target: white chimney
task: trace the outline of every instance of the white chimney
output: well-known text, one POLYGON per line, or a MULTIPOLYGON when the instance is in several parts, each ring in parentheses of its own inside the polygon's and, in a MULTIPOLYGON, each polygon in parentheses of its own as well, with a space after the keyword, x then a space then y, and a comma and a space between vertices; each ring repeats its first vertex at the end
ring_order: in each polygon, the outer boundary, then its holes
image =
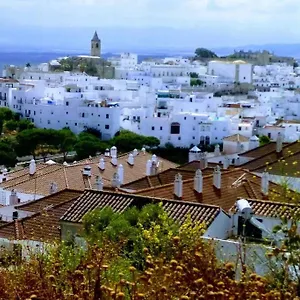
POLYGON ((36 172, 36 163, 34 159, 33 158, 30 162, 29 169, 29 173, 30 175, 34 175, 36 172))
POLYGON ((102 177, 98 176, 96 176, 96 184, 95 182, 96 190, 99 191, 103 191, 103 187, 104 185, 102 179, 102 177))
POLYGON ((120 183, 119 176, 117 172, 115 172, 112 179, 112 187, 114 188, 118 188, 120 187, 120 183))
POLYGON ((254 135, 254 136, 251 137, 249 143, 249 150, 255 149, 255 148, 259 147, 259 139, 258 137, 254 135))
POLYGON ((213 177, 213 183, 214 187, 220 190, 221 188, 221 174, 220 167, 218 166, 216 166, 214 170, 213 177))
POLYGON ((216 143, 214 151, 214 156, 216 156, 216 157, 221 155, 220 147, 218 143, 217 145, 216 143))
POLYGON ((105 170, 105 163, 104 158, 100 158, 99 165, 98 165, 101 171, 102 169, 102 171, 105 170))
POLYGON ((13 189, 11 192, 10 196, 9 197, 9 205, 15 205, 19 203, 19 198, 18 200, 17 192, 13 189))
POLYGON ((132 166, 134 165, 134 155, 131 153, 130 153, 127 160, 127 163, 132 166))
POLYGON ((137 149, 134 149, 132 154, 133 154, 134 157, 138 155, 138 153, 139 153, 137 149))
POLYGON ((111 163, 113 166, 117 166, 118 165, 118 161, 116 156, 112 156, 111 163))
POLYGON ((121 186, 124 182, 124 168, 122 164, 121 163, 118 167, 118 173, 119 179, 121 186))
POLYGON ((104 155, 106 156, 104 157, 110 157, 110 150, 107 148, 105 151, 104 155))
POLYGON ((58 187, 56 183, 54 182, 53 181, 50 185, 49 194, 53 194, 57 192, 58 192, 58 187))
POLYGON ((146 153, 146 149, 143 147, 141 150, 144 156, 146 153))
POLYGON ((229 165, 229 158, 226 156, 225 155, 223 162, 223 169, 228 169, 229 165))
POLYGON ((152 161, 150 160, 148 160, 146 164, 146 175, 149 176, 151 175, 152 161))
POLYGON ((175 177, 174 186, 174 195, 179 198, 182 198, 183 192, 183 185, 182 176, 181 174, 177 174, 175 177))
POLYGON ((202 193, 203 191, 203 180, 202 171, 199 169, 198 169, 195 174, 194 181, 194 190, 198 193, 202 193))
POLYGON ((264 195, 268 195, 269 187, 269 174, 266 172, 265 171, 262 175, 261 180, 261 190, 264 195))
POLYGON ((277 153, 281 153, 282 152, 283 140, 282 134, 279 132, 277 137, 276 144, 276 151, 277 153))
POLYGON ((152 155, 152 162, 158 163, 157 162, 157 157, 154 153, 154 155, 152 155))
POLYGON ((200 153, 200 157, 199 155, 200 161, 200 169, 204 169, 207 168, 208 164, 206 151, 205 153, 200 153))
POLYGON ((90 165, 86 165, 83 170, 83 174, 84 176, 88 176, 91 177, 91 169, 90 165))
POLYGON ((117 149, 114 145, 112 148, 111 146, 110 152, 110 156, 113 157, 117 157, 117 149))
POLYGON ((194 146, 191 150, 190 148, 189 155, 189 162, 195 161, 199 161, 200 159, 201 150, 196 146, 194 146))

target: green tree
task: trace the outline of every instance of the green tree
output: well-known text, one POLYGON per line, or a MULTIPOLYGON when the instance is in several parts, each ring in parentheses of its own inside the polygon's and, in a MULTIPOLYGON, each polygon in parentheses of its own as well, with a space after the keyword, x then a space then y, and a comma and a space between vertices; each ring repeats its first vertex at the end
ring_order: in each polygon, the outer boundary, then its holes
POLYGON ((6 130, 10 131, 14 131, 18 129, 19 123, 19 122, 14 120, 10 120, 6 122, 5 121, 5 126, 6 130))
POLYGON ((75 134, 69 129, 62 129, 58 131, 58 148, 61 153, 63 153, 64 159, 65 160, 66 160, 67 154, 74 149, 74 145, 76 144, 77 138, 75 134))
POLYGON ((191 78, 198 78, 199 77, 198 73, 195 72, 191 72, 190 75, 191 78))
POLYGON ((7 167, 14 167, 17 161, 17 157, 16 153, 14 149, 14 143, 8 139, 4 139, 0 141, 0 165, 4 165, 7 167))
POLYGON ((75 150, 77 154, 77 158, 80 159, 86 158, 90 156, 95 156, 97 152, 99 152, 104 151, 107 147, 108 145, 100 140, 100 139, 91 134, 83 132, 79 134, 78 139, 75 145, 74 146, 74 150, 75 150))
POLYGON ((266 144, 270 143, 271 140, 270 139, 268 136, 263 135, 259 137, 259 142, 260 146, 262 146, 266 144))
POLYGON ((197 48, 195 51, 196 59, 203 58, 205 59, 210 58, 218 58, 218 56, 213 52, 207 49, 203 48, 197 48))
POLYGON ((20 132, 27 129, 31 129, 35 128, 35 125, 30 121, 26 119, 21 119, 18 124, 18 128, 19 132, 20 132))

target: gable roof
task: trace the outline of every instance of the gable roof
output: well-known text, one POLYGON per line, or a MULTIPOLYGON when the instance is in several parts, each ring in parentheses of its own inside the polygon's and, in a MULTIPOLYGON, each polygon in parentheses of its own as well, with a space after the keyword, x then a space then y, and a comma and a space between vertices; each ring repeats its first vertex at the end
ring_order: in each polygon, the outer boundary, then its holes
MULTIPOLYGON (((10 173, 8 175, 8 180, 0 184, 0 187, 8 190, 13 189, 17 192, 20 192, 28 194, 36 194, 45 196, 50 194, 50 184, 54 182, 57 183, 58 191, 66 189, 73 189, 82 191, 87 188, 93 188, 96 182, 96 176, 101 176, 105 187, 110 187, 113 175, 117 170, 117 168, 111 164, 111 157, 98 156, 93 158, 81 161, 75 164, 67 166, 59 164, 52 165, 42 164, 37 164, 37 172, 33 175, 29 175, 29 168, 10 173), (90 177, 82 176, 82 169, 87 165, 91 166, 92 176, 90 177), (103 158, 105 162, 105 170, 101 171, 98 166, 100 158, 103 158)), ((118 157, 118 165, 122 163, 124 170, 124 184, 134 181, 145 176, 146 174, 146 164, 148 160, 152 158, 152 154, 145 152, 146 153, 140 153, 134 157, 134 165, 132 166, 127 163, 128 154, 124 154, 118 157)), ((171 162, 165 159, 158 157, 157 158, 160 163, 158 171, 162 171, 170 168, 177 167, 177 164, 171 162)))
MULTIPOLYGON (((203 177, 203 191, 201 195, 194 190, 194 179, 183 180, 183 196, 181 201, 186 201, 214 205, 218 206, 227 211, 233 206, 238 197, 251 198, 265 198, 261 190, 261 178, 256 176, 254 174, 242 169, 235 169, 222 172, 221 179, 221 189, 219 190, 213 186, 213 175, 208 175, 203 177)), ((135 192, 135 194, 151 197, 159 197, 167 199, 176 199, 174 192, 174 183, 171 183, 157 187, 149 188, 135 192)), ((269 198, 273 198, 277 200, 283 192, 283 187, 271 182, 269 184, 269 198)))
POLYGON ((116 212, 122 212, 131 206, 135 206, 140 208, 145 205, 151 203, 162 203, 162 206, 169 216, 181 223, 185 221, 188 216, 190 216, 193 222, 204 222, 209 226, 222 209, 216 206, 210 205, 172 200, 157 198, 111 192, 101 192, 93 190, 86 190, 73 204, 61 218, 62 221, 76 223, 81 223, 83 217, 86 213, 98 208, 111 207, 116 212))
MULTIPOLYGON (((246 169, 247 169, 251 171, 264 169, 269 165, 278 162, 280 159, 284 158, 285 159, 300 153, 300 142, 296 140, 296 142, 288 144, 282 148, 282 152, 278 153, 277 154, 276 149, 271 152, 267 152, 267 153, 248 162, 241 165, 239 166, 246 169)), ((290 168, 293 167, 294 166, 290 166, 290 168)))
MULTIPOLYGON (((249 150, 240 154, 238 155, 242 157, 258 158, 274 151, 276 151, 276 142, 270 142, 270 143, 260 146, 251 150, 249 150)), ((286 146, 289 144, 287 143, 283 143, 284 146, 286 146)))
MULTIPOLYGON (((45 203, 49 202, 50 197, 55 198, 57 203, 49 207, 45 207, 40 211, 30 216, 10 222, 0 227, 0 237, 3 238, 18 240, 29 240, 47 242, 59 241, 61 234, 60 219, 62 215, 66 212, 73 203, 78 196, 79 196, 77 192, 76 196, 69 191, 65 191, 57 194, 51 195, 47 200, 46 198, 45 203), (61 202, 57 201, 57 197, 61 197, 65 192, 65 197, 61 202), (67 194, 69 198, 66 197, 67 194)), ((33 202, 29 203, 29 207, 34 211, 33 202)), ((41 203, 43 199, 35 201, 41 203)))

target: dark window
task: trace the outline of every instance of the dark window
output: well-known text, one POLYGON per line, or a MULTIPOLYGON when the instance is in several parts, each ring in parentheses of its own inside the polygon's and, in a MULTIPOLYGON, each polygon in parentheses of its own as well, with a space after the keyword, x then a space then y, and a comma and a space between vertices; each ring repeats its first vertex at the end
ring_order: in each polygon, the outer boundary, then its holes
POLYGON ((155 130, 155 128, 153 125, 151 129, 153 130, 151 131, 155 130))
MULTIPOLYGON (((238 235, 254 239, 262 239, 262 231, 258 228, 249 222, 249 220, 244 221, 246 220, 243 217, 239 216, 238 221, 238 235)), ((258 221, 262 223, 262 219, 255 219, 258 221)))
POLYGON ((75 123, 75 126, 77 126, 77 123, 75 123))
POLYGON ((160 130, 163 130, 163 127, 161 125, 160 130))
POLYGON ((171 126, 171 134, 180 134, 180 124, 178 123, 172 123, 171 126))
POLYGON ((105 129, 109 129, 109 125, 105 125, 105 129))
POLYGON ((67 100, 66 105, 67 106, 69 106, 69 102, 67 100))
POLYGON ((271 133, 268 133, 268 137, 271 138, 271 133))
POLYGON ((109 119, 109 114, 106 114, 106 119, 109 119))
POLYGON ((238 129, 240 132, 242 129, 242 127, 239 126, 238 129))

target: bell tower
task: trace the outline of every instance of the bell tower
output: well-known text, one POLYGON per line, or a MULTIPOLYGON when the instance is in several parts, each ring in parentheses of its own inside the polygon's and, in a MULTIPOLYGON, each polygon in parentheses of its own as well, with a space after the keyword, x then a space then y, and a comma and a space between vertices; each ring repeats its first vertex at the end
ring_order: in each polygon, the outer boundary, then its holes
POLYGON ((98 36, 97 31, 95 31, 94 35, 91 41, 91 56, 100 57, 101 55, 101 41, 98 36))

